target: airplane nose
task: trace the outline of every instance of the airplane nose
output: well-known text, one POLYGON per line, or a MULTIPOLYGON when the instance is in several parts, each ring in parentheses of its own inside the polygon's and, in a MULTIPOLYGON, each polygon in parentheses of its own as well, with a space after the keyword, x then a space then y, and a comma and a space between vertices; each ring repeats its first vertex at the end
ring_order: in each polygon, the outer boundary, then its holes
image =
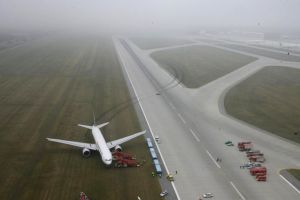
POLYGON ((106 161, 106 165, 111 165, 112 163, 112 161, 106 161))

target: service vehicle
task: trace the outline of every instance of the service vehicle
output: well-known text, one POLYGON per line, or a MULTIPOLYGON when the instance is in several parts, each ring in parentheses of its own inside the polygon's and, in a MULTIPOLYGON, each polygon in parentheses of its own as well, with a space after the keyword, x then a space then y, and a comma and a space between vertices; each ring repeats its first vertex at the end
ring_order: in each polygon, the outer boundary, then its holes
POLYGON ((174 181, 174 178, 172 174, 168 174, 166 178, 170 181, 174 181))
POLYGON ((212 198, 213 196, 213 194, 211 193, 206 193, 202 195, 204 199, 205 198, 212 198))
POLYGON ((238 143, 238 147, 239 151, 250 151, 252 149, 253 145, 251 141, 246 141, 248 142, 240 142, 238 143))
POLYGON ((166 190, 160 193, 161 198, 162 197, 166 196, 167 194, 168 196, 168 192, 166 190))

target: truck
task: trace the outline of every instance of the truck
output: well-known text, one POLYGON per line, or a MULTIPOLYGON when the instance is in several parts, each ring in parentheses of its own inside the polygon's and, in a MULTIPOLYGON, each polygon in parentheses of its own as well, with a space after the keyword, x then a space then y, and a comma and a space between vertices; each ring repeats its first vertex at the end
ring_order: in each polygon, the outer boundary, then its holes
POLYGON ((256 156, 264 156, 264 154, 262 153, 247 153, 246 157, 247 155, 247 157, 256 156))
POLYGON ((262 163, 266 161, 265 157, 263 156, 259 156, 256 155, 248 157, 249 161, 252 162, 258 162, 262 163))
POLYGON ((266 181, 267 178, 266 175, 256 175, 256 180, 259 181, 266 181))
POLYGON ((115 163, 115 167, 120 167, 118 168, 123 167, 138 167, 140 166, 137 162, 136 160, 126 159, 120 158, 122 159, 117 160, 115 163))
POLYGON ((114 151, 113 153, 112 151, 113 159, 115 160, 124 159, 135 160, 136 158, 130 154, 128 153, 116 151, 114 151))
POLYGON ((246 141, 248 142, 240 142, 238 143, 238 147, 239 151, 250 151, 252 149, 253 145, 251 141, 246 141))
POLYGON ((266 175, 267 173, 267 168, 265 167, 253 167, 255 168, 251 168, 249 171, 252 176, 256 176, 258 174, 262 175, 266 175))

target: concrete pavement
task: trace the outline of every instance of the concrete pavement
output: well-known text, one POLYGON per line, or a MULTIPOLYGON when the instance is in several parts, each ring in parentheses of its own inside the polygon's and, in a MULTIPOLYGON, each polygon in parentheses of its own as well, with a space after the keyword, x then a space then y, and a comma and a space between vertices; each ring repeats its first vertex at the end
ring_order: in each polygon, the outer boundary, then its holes
MULTIPOLYGON (((222 107, 222 98, 227 90, 266 65, 278 63, 278 61, 260 56, 258 60, 220 78, 198 89, 187 89, 180 85, 153 97, 141 102, 150 125, 154 133, 160 136, 162 142, 159 146, 166 164, 170 171, 178 170, 174 186, 178 191, 179 199, 197 199, 201 193, 213 192, 216 199, 280 199, 284 198, 293 199, 299 198, 299 193, 289 186, 278 174, 278 170, 287 167, 300 167, 300 154, 299 145, 289 142, 227 116, 222 107), (267 155, 268 179, 267 183, 258 183, 244 170, 239 169, 240 165, 246 161, 245 156, 234 148, 226 147, 223 142, 230 139, 234 142, 242 140, 252 140, 256 148, 261 150, 267 155), (216 157, 222 157, 222 163, 215 162, 216 157)), ((158 89, 163 87, 174 79, 169 74, 158 66, 149 56, 149 51, 144 52, 127 40, 128 46, 121 44, 119 39, 114 39, 115 45, 123 65, 127 70, 131 80, 136 89, 138 96, 150 96, 156 93, 158 89), (140 62, 144 65, 141 70, 140 62)), ((297 67, 294 63, 285 62, 284 64, 297 67)))

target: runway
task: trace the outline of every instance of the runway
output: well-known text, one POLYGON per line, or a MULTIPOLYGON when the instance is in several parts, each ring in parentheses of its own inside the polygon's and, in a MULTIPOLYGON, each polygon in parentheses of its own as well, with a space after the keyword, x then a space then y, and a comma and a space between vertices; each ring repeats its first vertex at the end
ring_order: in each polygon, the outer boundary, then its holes
MULTIPOLYGON (((130 80, 135 89, 138 98, 148 97, 139 102, 143 109, 148 122, 154 134, 160 137, 162 142, 158 145, 166 165, 170 172, 179 171, 175 178, 174 187, 178 193, 177 198, 185 200, 198 199, 201 194, 212 191, 216 199, 293 199, 299 199, 300 192, 294 189, 280 177, 278 171, 284 168, 300 167, 300 150, 299 145, 289 142, 256 128, 231 118, 224 113, 222 99, 226 91, 266 65, 274 65, 298 67, 297 63, 279 61, 261 56, 257 56, 258 60, 228 74, 197 89, 187 89, 180 84, 168 90, 160 90, 173 81, 175 77, 172 77, 152 60, 148 51, 141 50, 128 40, 114 38, 115 47, 119 55, 120 62, 125 69, 130 80), (255 148, 263 151, 267 158, 266 165, 268 169, 268 181, 264 183, 256 182, 246 169, 242 170, 238 167, 247 161, 244 154, 237 151, 236 147, 228 147, 223 144, 228 139, 235 143, 242 140, 250 140, 254 142, 255 148), (222 162, 216 162, 216 157, 222 158, 222 162), (155 95, 159 91, 160 95, 155 95)), ((249 55, 243 52, 232 50, 233 51, 249 55)))

